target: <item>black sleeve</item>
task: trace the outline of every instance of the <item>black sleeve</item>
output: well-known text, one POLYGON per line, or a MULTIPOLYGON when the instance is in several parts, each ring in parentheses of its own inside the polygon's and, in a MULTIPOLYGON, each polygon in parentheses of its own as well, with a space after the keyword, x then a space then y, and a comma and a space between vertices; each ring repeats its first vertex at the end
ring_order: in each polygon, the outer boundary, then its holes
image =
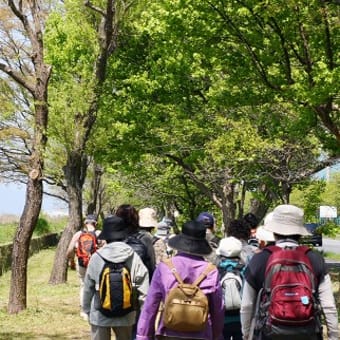
POLYGON ((270 255, 269 251, 266 251, 265 249, 260 252, 255 254, 254 254, 247 266, 245 272, 245 278, 246 280, 252 288, 254 288, 256 292, 259 292, 263 285, 265 276, 265 272, 266 264, 270 255))
POLYGON ((319 284, 323 279, 324 277, 328 272, 325 262, 324 258, 318 253, 314 251, 309 251, 307 254, 310 260, 317 280, 317 284, 319 285, 319 284))

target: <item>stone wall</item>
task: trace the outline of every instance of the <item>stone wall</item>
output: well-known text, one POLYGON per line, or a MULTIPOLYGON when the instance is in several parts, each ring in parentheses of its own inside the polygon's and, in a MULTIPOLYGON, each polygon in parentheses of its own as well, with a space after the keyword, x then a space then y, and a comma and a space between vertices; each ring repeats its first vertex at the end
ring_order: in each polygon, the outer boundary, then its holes
MULTIPOLYGON (((31 239, 30 247, 29 252, 29 257, 36 253, 43 249, 50 247, 56 246, 59 240, 59 233, 52 233, 46 235, 34 238, 31 239)), ((5 272, 11 268, 11 258, 12 254, 13 244, 5 244, 0 246, 0 276, 5 272)))

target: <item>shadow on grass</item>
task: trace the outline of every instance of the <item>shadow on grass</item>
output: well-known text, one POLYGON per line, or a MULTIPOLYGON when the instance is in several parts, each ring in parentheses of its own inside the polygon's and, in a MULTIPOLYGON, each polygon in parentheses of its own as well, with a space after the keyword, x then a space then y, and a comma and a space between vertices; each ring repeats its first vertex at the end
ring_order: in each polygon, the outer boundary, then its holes
POLYGON ((75 335, 69 334, 53 334, 49 335, 45 334, 34 334, 29 332, 27 333, 17 333, 13 332, 9 333, 3 332, 0 331, 0 339, 3 340, 57 340, 78 340, 89 339, 90 337, 90 332, 85 332, 82 334, 73 334, 75 335))

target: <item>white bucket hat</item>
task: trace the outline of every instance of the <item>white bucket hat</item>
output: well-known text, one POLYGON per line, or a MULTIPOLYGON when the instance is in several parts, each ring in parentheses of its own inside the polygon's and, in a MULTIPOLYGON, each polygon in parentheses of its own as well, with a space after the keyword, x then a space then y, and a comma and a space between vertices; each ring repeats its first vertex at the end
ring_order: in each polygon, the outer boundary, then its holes
POLYGON ((140 227, 149 228, 153 228, 157 226, 158 224, 156 211, 152 208, 144 208, 139 210, 139 225, 140 227))
POLYGON ((272 220, 272 218, 273 212, 270 212, 265 216, 263 225, 258 227, 256 231, 256 238, 261 241, 270 242, 274 242, 275 240, 274 233, 266 229, 265 230, 266 226, 269 226, 272 220))
POLYGON ((265 229, 279 235, 298 235, 305 236, 310 234, 307 230, 304 225, 304 214, 303 210, 293 205, 280 205, 275 208, 270 216, 268 221, 265 221, 264 228, 265 229))
POLYGON ((242 248, 242 242, 238 239, 234 237, 230 236, 232 237, 227 237, 222 239, 219 244, 218 248, 216 250, 216 254, 219 255, 226 257, 237 257, 240 255, 242 248))

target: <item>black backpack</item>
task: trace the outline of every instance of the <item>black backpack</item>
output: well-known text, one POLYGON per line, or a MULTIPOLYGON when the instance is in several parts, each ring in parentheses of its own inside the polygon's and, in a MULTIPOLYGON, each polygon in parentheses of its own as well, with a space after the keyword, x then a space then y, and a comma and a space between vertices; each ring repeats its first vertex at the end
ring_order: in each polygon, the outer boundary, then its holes
POLYGON ((125 241, 125 243, 129 245, 139 256, 144 264, 146 265, 146 264, 148 260, 148 254, 146 245, 141 241, 141 239, 143 235, 140 233, 136 233, 127 237, 127 238, 125 241))
POLYGON ((100 276, 99 284, 100 312, 107 317, 120 317, 130 313, 133 309, 133 290, 129 268, 128 270, 124 263, 114 263, 108 261, 99 255, 105 262, 102 270, 100 276))

